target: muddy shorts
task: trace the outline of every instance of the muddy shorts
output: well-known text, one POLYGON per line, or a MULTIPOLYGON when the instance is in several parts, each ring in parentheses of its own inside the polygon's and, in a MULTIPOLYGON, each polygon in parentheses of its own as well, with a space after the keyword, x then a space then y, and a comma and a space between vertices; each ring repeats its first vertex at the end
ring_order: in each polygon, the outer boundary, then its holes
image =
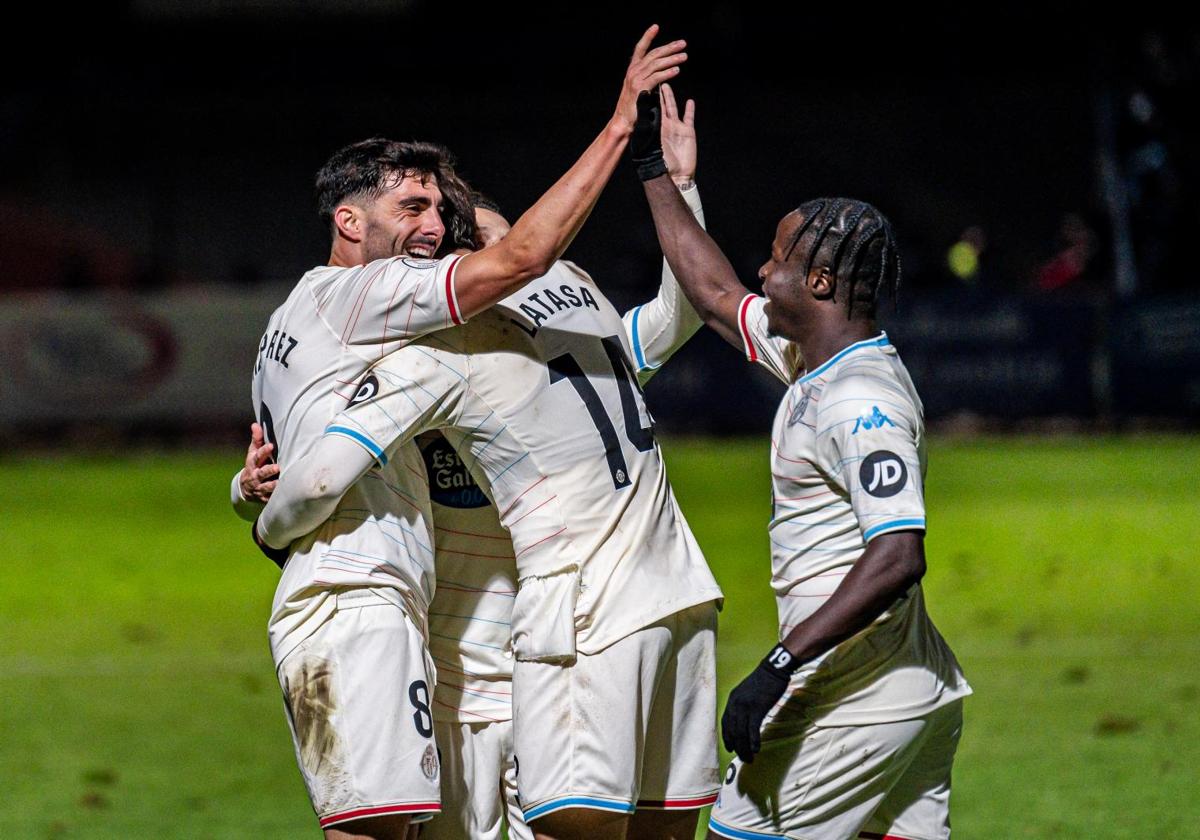
POLYGON ((277 663, 277 675, 283 692, 297 758, 311 800, 322 828, 353 820, 392 814, 419 814, 440 811, 440 763, 435 744, 430 705, 434 687, 434 674, 423 638, 403 608, 369 588, 341 590, 335 593, 336 607, 314 615, 315 628, 300 626, 294 632, 306 636, 277 663))

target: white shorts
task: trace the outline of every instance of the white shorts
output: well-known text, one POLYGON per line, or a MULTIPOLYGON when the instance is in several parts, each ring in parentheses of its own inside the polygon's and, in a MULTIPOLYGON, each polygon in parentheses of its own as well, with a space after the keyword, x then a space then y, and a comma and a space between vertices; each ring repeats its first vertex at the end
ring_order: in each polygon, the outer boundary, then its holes
POLYGON ((726 772, 725 783, 709 820, 712 833, 736 840, 765 840, 784 837, 793 840, 849 840, 855 838, 898 840, 946 840, 950 837, 949 808, 951 769, 962 726, 962 699, 958 699, 920 718, 890 723, 834 727, 811 726, 800 734, 765 740, 753 763, 745 764, 735 757, 726 772))
POLYGON ((307 636, 277 663, 277 675, 283 692, 297 759, 322 829, 351 820, 383 815, 440 811, 439 766, 429 705, 433 690, 432 672, 423 638, 403 609, 370 588, 349 588, 332 593, 336 608, 314 614, 310 622, 318 626, 298 626, 292 633, 307 636))
POLYGON ((502 840, 506 824, 509 840, 532 840, 533 836, 525 823, 517 798, 512 720, 472 723, 435 721, 435 731, 442 762, 442 813, 422 828, 421 840, 502 840))
POLYGON ((631 813, 638 808, 693 809, 712 804, 719 788, 719 768, 716 744, 715 644, 717 611, 712 601, 679 612, 635 632, 594 655, 579 654, 571 666, 519 661, 514 664, 514 712, 520 800, 527 822, 565 808, 584 808, 631 813))

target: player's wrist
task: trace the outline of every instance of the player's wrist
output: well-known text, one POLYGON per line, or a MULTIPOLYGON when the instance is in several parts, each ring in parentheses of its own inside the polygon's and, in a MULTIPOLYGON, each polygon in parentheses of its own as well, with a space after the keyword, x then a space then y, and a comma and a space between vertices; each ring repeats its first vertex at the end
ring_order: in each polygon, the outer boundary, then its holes
POLYGON ((263 554, 281 568, 283 568, 289 556, 289 551, 287 547, 281 548, 274 548, 270 546, 264 541, 259 532, 259 518, 256 518, 251 527, 253 541, 263 554))
POLYGON ((681 176, 672 175, 672 179, 676 185, 680 192, 688 192, 696 188, 696 183, 694 179, 694 175, 679 175, 681 176))
POLYGON ((625 142, 630 138, 634 130, 634 123, 629 120, 626 116, 618 112, 610 120, 605 129, 605 133, 612 140, 616 142, 625 142))
POLYGON ((789 681, 791 677, 803 664, 803 660, 791 653, 783 644, 779 642, 759 664, 758 668, 761 672, 785 683, 789 681))

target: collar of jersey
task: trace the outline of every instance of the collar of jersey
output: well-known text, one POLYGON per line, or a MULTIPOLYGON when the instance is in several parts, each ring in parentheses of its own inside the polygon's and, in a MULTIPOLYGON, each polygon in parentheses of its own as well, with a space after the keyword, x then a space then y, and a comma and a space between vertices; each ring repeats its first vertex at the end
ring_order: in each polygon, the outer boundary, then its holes
POLYGON ((887 346, 890 342, 885 332, 881 332, 877 337, 857 342, 848 346, 837 353, 817 368, 801 377, 797 382, 807 382, 824 373, 832 366, 848 355, 858 350, 866 348, 887 346))

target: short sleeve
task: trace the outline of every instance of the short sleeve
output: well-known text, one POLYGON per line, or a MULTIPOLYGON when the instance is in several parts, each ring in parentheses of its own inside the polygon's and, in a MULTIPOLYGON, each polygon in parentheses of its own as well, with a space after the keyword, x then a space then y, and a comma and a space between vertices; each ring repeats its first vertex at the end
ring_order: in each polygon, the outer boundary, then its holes
POLYGON ((455 292, 455 271, 462 256, 452 254, 438 261, 400 257, 374 261, 351 272, 341 273, 316 291, 320 315, 345 345, 369 352, 363 354, 380 358, 405 343, 428 333, 463 323, 455 292))
POLYGON ((338 414, 324 431, 326 435, 338 435, 354 441, 368 451, 380 466, 386 465, 392 452, 421 432, 451 424, 461 404, 466 390, 467 372, 464 358, 461 354, 419 344, 397 350, 367 371, 359 381, 349 405, 338 414))
POLYGON ((923 458, 920 449, 920 426, 919 411, 901 387, 877 374, 858 374, 830 382, 824 390, 816 419, 817 449, 822 465, 847 493, 865 541, 886 533, 903 530, 925 530, 926 522, 923 495, 923 458))
POLYGON ((791 384, 804 365, 798 345, 790 340, 769 335, 765 311, 766 297, 751 294, 742 299, 738 309, 738 324, 746 356, 749 361, 761 364, 787 384, 791 384))

